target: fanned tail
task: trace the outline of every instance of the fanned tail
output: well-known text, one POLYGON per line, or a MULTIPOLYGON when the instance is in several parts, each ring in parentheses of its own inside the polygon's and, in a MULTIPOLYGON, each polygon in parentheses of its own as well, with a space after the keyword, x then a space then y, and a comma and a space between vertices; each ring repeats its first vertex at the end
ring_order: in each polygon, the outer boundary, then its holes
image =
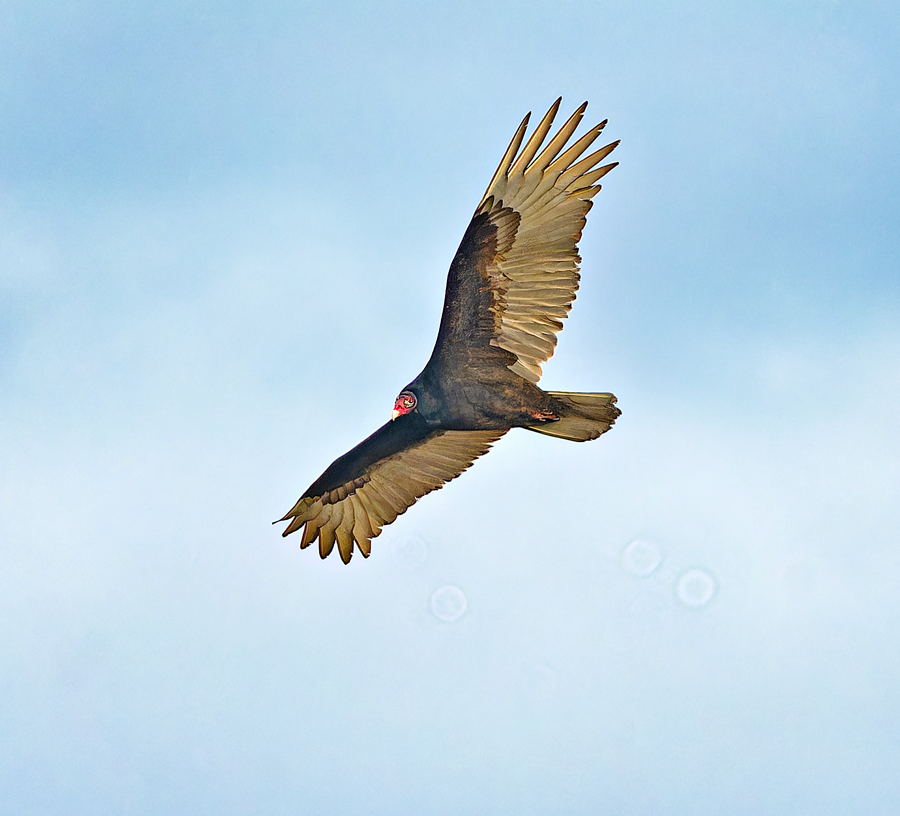
POLYGON ((550 391, 546 392, 554 401, 553 407, 560 417, 558 421, 526 426, 528 430, 573 441, 581 442, 595 439, 610 429, 621 412, 615 405, 616 397, 610 393, 586 393, 550 391))

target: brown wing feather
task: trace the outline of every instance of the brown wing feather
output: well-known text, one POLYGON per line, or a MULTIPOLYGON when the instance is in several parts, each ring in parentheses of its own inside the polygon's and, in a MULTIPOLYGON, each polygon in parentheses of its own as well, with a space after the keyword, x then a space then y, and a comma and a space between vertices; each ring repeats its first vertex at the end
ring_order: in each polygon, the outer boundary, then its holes
POLYGON ((370 554, 371 539, 379 535, 382 527, 392 522, 418 499, 460 475, 497 440, 504 434, 506 430, 436 431, 418 443, 366 466, 361 476, 323 494, 303 497, 285 518, 293 519, 282 535, 287 535, 305 526, 299 547, 306 548, 318 539, 320 556, 324 558, 331 553, 336 542, 341 559, 347 564, 352 556, 354 542, 365 557, 370 554))
POLYGON ((580 159, 600 134, 606 122, 598 124, 564 150, 581 120, 588 103, 583 104, 541 150, 559 106, 558 99, 519 152, 528 122, 528 116, 519 127, 475 214, 508 222, 510 210, 519 217, 514 237, 490 262, 491 282, 497 296, 499 325, 490 343, 515 354, 518 360, 509 368, 531 382, 539 381, 542 364, 554 353, 557 335, 575 297, 579 282, 580 257, 576 249, 594 196, 601 188, 596 182, 616 165, 598 166, 619 143, 614 142, 580 159))

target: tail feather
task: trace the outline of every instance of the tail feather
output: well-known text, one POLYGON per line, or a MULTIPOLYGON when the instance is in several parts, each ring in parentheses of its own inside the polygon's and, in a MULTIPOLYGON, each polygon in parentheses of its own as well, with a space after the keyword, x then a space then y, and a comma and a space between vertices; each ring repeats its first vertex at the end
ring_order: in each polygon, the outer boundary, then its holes
POLYGON ((573 441, 581 442, 596 439, 611 427, 621 412, 615 405, 616 397, 610 393, 585 393, 548 391, 548 395, 553 398, 553 408, 561 419, 536 425, 526 426, 528 430, 573 441))

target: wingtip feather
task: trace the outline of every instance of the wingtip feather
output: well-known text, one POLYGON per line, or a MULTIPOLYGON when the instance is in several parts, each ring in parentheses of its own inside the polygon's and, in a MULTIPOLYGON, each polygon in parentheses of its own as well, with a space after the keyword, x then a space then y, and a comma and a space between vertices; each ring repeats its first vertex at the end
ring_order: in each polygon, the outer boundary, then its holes
POLYGON ((561 103, 563 97, 559 96, 541 120, 510 169, 507 175, 512 178, 523 174, 542 145, 552 125, 561 103))

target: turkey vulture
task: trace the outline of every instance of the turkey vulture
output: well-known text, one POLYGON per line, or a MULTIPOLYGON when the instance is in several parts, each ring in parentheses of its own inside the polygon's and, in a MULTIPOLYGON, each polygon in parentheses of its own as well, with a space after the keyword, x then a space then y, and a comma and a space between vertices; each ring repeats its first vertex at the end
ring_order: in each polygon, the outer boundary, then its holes
POLYGON ((436 345, 424 370, 396 397, 391 420, 329 466, 280 521, 291 520, 283 536, 305 528, 299 546, 304 549, 318 539, 320 556, 325 559, 337 544, 342 561, 349 562, 355 545, 368 558, 373 537, 421 497, 457 477, 511 428, 518 427, 574 441, 594 440, 609 429, 620 414, 613 394, 544 391, 537 386, 542 364, 553 354, 557 335, 576 295, 579 279, 577 246, 600 179, 617 164, 600 164, 619 143, 612 143, 580 159, 605 127, 605 120, 566 148, 588 105, 584 102, 541 150, 562 99, 557 99, 520 151, 531 114, 521 122, 471 220, 449 270, 444 304, 436 345))

